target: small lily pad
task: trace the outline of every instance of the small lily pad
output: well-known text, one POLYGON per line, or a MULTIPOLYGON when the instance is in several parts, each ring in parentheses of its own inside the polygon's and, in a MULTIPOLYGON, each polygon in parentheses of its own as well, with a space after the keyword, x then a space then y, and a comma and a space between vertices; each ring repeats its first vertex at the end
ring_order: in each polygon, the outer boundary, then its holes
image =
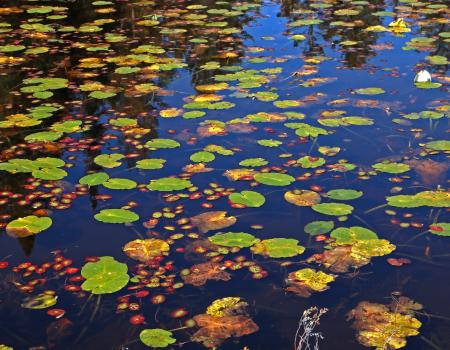
POLYGON ((173 333, 169 331, 162 329, 144 329, 139 336, 142 343, 150 347, 157 348, 164 348, 176 342, 176 338, 173 338, 173 333))
POLYGON ((104 209, 94 216, 96 220, 107 223, 128 223, 133 222, 139 220, 139 216, 135 213, 129 210, 123 209, 104 209))

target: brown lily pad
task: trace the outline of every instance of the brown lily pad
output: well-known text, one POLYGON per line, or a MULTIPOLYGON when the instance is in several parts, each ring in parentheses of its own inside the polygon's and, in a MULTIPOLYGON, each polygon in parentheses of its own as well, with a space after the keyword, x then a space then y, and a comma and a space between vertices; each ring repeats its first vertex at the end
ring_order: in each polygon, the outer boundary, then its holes
POLYGON ((147 262, 152 259, 158 256, 167 255, 170 248, 169 244, 163 240, 157 239, 145 239, 143 240, 139 239, 128 242, 123 248, 124 253, 131 258, 143 262, 147 262))
POLYGON ((209 212, 206 212, 195 216, 190 218, 192 224, 198 228, 201 233, 205 233, 209 231, 214 230, 222 229, 228 227, 232 225, 237 221, 236 217, 232 216, 227 216, 227 211, 213 211, 209 212))
POLYGON ((212 262, 208 262, 204 263, 198 264, 191 266, 190 273, 186 275, 182 275, 182 279, 183 279, 185 283, 190 284, 196 286, 201 286, 205 284, 209 280, 216 280, 227 281, 231 279, 231 275, 223 270, 223 266, 220 264, 212 262))

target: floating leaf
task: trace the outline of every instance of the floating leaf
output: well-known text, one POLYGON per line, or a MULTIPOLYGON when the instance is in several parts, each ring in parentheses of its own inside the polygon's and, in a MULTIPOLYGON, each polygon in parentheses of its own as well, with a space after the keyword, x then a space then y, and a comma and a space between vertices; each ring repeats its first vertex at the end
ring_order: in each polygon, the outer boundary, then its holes
POLYGON ((450 193, 443 191, 424 191, 418 193, 414 195, 404 195, 388 196, 387 199, 388 204, 392 206, 406 208, 412 208, 424 206, 437 207, 450 207, 450 193))
POLYGON ((410 166, 406 164, 402 163, 398 163, 386 161, 387 162, 377 163, 371 166, 378 171, 394 174, 396 174, 403 173, 410 170, 410 166))
POLYGON ((363 192, 361 191, 354 190, 350 189, 334 189, 336 190, 331 190, 327 192, 327 196, 332 199, 337 200, 351 200, 356 199, 362 196, 363 192))
POLYGON ((249 167, 255 167, 267 165, 269 163, 263 158, 250 158, 243 160, 240 162, 239 163, 240 166, 249 167))
POLYGON ((312 206, 312 209, 320 213, 327 215, 332 215, 337 216, 348 215, 352 213, 354 208, 351 206, 346 204, 340 203, 321 203, 312 206))
POLYGON ((106 168, 112 168, 119 167, 122 163, 118 161, 126 157, 122 154, 116 153, 112 153, 114 154, 103 154, 99 155, 94 158, 94 161, 96 164, 106 168))
POLYGON ((308 223, 304 228, 305 232, 311 235, 314 235, 325 234, 331 231, 334 227, 334 222, 332 221, 315 221, 308 223))
POLYGON ((213 153, 209 152, 201 151, 202 152, 197 152, 193 154, 190 156, 190 160, 194 162, 210 162, 214 160, 215 159, 215 155, 213 153))
POLYGON ((218 233, 208 238, 212 243, 217 245, 229 247, 237 247, 241 248, 250 247, 259 242, 260 240, 256 238, 252 235, 247 233, 241 232, 227 232, 225 233, 218 233))
POLYGON ((129 280, 128 269, 127 265, 116 261, 113 257, 107 256, 99 257, 99 260, 95 262, 89 262, 82 267, 81 274, 85 279, 81 287, 83 290, 92 292, 94 294, 105 294, 117 292, 127 285, 129 280))
POLYGON ((205 233, 209 231, 214 230, 222 229, 228 227, 232 225, 237 221, 236 217, 232 216, 227 216, 227 211, 210 211, 212 212, 207 212, 199 214, 190 218, 192 224, 198 228, 200 232, 205 233))
POLYGON ((262 206, 265 202, 265 197, 259 193, 254 191, 243 191, 239 193, 233 193, 229 196, 229 200, 233 203, 245 205, 247 207, 258 207, 262 206))
POLYGON ((138 169, 149 170, 154 170, 163 168, 166 161, 167 160, 163 159, 154 158, 152 159, 146 159, 140 160, 136 162, 136 166, 138 169))
POLYGON ((295 178, 291 176, 286 174, 277 173, 271 172, 273 173, 258 173, 254 175, 254 179, 259 182, 266 185, 275 186, 285 186, 289 185, 296 180, 295 179, 295 178))
POLYGON ((352 326, 358 333, 357 339, 363 345, 369 347, 375 347, 380 350, 399 349, 407 346, 406 337, 418 335, 421 322, 409 314, 405 314, 399 313, 397 309, 393 306, 390 311, 385 305, 372 303, 365 301, 358 303, 355 309, 351 310, 347 317, 350 320, 354 320, 352 326))
POLYGON ((440 236, 450 237, 450 223, 446 223, 442 222, 441 223, 437 222, 439 223, 435 223, 429 227, 429 231, 433 234, 440 236))
POLYGON ((304 297, 308 297, 314 292, 321 292, 329 289, 328 284, 335 280, 334 276, 320 271, 316 271, 309 268, 305 268, 289 273, 287 281, 288 282, 286 290, 294 293, 300 296, 304 297))
POLYGON ((16 219, 8 223, 6 227, 6 230, 9 235, 16 238, 20 238, 29 236, 34 235, 43 231, 49 228, 52 224, 52 219, 48 217, 40 217, 32 215, 16 219))
POLYGON ((135 181, 129 179, 123 178, 109 178, 108 180, 103 183, 103 186, 110 189, 119 190, 124 190, 136 188, 137 184, 135 181))
POLYGON ((385 92, 386 91, 381 88, 376 87, 372 87, 370 88, 366 88, 356 89, 355 92, 359 94, 366 95, 376 95, 381 94, 385 92))
POLYGON ((167 255, 169 251, 170 247, 168 243, 162 240, 158 239, 150 238, 152 239, 139 239, 128 242, 123 248, 124 253, 131 258, 143 262, 147 262, 158 256, 167 255))
POLYGON ((156 179, 150 181, 150 184, 146 187, 151 190, 162 191, 169 191, 182 190, 187 188, 193 186, 191 182, 189 180, 169 177, 164 178, 156 179))
POLYGON ((135 213, 129 210, 123 209, 104 209, 94 216, 96 220, 107 223, 128 223, 133 222, 139 220, 139 216, 135 213))
POLYGON ((320 195, 316 192, 308 190, 293 190, 285 193, 284 196, 285 200, 290 203, 294 204, 298 206, 312 206, 316 204, 320 203, 321 199, 320 195))
POLYGON ((54 306, 57 302, 58 297, 57 297, 55 292, 50 290, 51 291, 46 291, 35 296, 31 296, 24 299, 21 305, 21 307, 28 309, 38 310, 48 308, 54 306))
POLYGON ((357 226, 353 226, 348 228, 342 227, 337 228, 331 232, 330 236, 335 239, 335 244, 339 244, 343 245, 357 243, 355 242, 366 240, 377 239, 378 237, 376 233, 368 229, 361 227, 357 226))
POLYGON ((180 143, 174 140, 168 139, 155 139, 148 141, 145 145, 145 147, 149 148, 160 149, 167 149, 180 147, 180 143))
POLYGON ((140 332, 139 337, 142 343, 150 347, 157 348, 164 348, 176 342, 176 340, 173 336, 173 332, 161 329, 145 329, 140 332))
POLYGON ((252 247, 251 250, 255 253, 274 258, 284 258, 296 256, 303 253, 306 249, 302 246, 298 245, 299 241, 295 239, 285 238, 275 238, 271 239, 268 239, 261 241, 252 247))
POLYGON ((100 185, 102 184, 109 179, 109 175, 107 173, 103 172, 97 172, 99 173, 95 173, 87 175, 83 177, 79 180, 79 183, 82 184, 92 186, 100 185))

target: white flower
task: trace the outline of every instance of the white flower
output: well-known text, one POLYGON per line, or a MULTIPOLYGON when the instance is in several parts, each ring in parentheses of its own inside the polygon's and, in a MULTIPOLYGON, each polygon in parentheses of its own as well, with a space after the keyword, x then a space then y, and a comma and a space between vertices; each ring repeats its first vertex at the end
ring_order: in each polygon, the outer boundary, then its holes
POLYGON ((415 82, 420 82, 418 83, 425 82, 431 82, 432 80, 432 78, 430 74, 427 70, 420 70, 416 75, 414 81, 415 82))

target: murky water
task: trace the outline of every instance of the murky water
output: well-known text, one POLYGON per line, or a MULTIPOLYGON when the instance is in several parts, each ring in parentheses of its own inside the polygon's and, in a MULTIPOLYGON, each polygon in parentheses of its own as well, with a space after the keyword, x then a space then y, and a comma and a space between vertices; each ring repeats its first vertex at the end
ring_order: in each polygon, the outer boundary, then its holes
MULTIPOLYGON (((170 330, 175 342, 166 348, 200 349, 205 347, 198 339, 199 326, 189 322, 220 297, 241 297, 248 305, 242 315, 260 329, 237 337, 245 327, 232 318, 232 326, 207 331, 210 348, 214 342, 221 349, 295 349, 295 335, 301 314, 310 307, 328 308, 314 331, 321 332, 320 349, 364 349, 364 340, 348 313, 363 301, 387 305, 403 295, 424 306, 410 316, 422 322, 417 332, 406 338, 406 349, 450 349, 449 240, 447 176, 449 147, 447 134, 450 105, 448 100, 449 10, 445 2, 383 1, 87 1, 0 1, 0 83, 1 117, 0 200, 2 232, 0 238, 0 349, 146 349, 139 337, 144 328, 170 330), (82 267, 108 255, 129 268, 123 285, 115 282, 107 294, 102 288, 112 280, 96 271, 98 294, 92 294, 80 272, 82 267), (297 281, 310 297, 289 291, 288 274, 307 268, 325 272, 333 282, 314 290, 297 281), (146 259, 138 260, 122 247, 136 239, 152 239, 146 259), (414 84, 415 74, 423 68, 431 73, 432 82, 414 84), (325 253, 341 249, 349 249, 331 264, 325 253), (198 214, 224 212, 198 224, 198 214), (321 220, 331 227, 309 231, 321 220), (198 273, 203 282, 193 283, 189 276, 198 273), (206 261, 211 263, 208 271, 198 272, 206 261), (223 232, 248 233, 227 236, 223 232), (112 215, 109 209, 124 209, 112 215)), ((391 337, 383 335, 383 349, 393 349, 391 337)), ((219 325, 231 320, 218 318, 219 325)), ((394 332, 401 327, 393 321, 394 332)))

